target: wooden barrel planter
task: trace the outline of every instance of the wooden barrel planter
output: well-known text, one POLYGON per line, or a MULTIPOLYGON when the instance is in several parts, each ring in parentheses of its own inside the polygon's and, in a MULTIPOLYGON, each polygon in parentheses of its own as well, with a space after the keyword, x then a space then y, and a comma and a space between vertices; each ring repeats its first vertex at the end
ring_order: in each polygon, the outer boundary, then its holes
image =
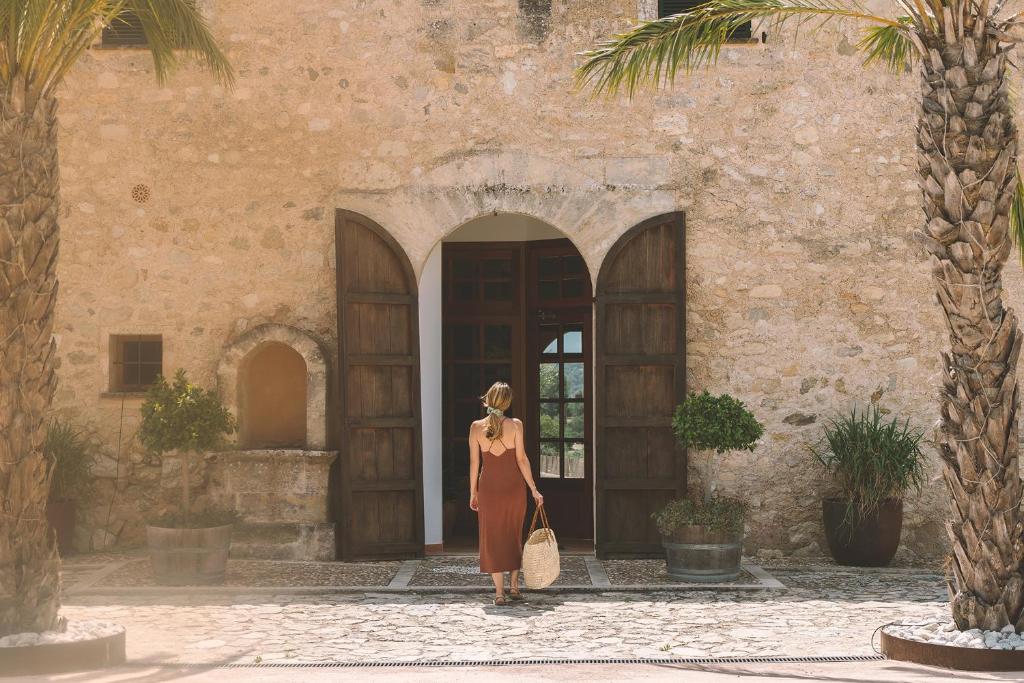
POLYGON ((672 577, 690 582, 712 583, 731 580, 739 576, 742 553, 743 531, 713 531, 704 526, 688 525, 679 528, 669 536, 663 536, 662 543, 665 549, 668 574, 672 577))
POLYGON ((153 573, 156 580, 163 585, 203 585, 223 583, 230 545, 232 524, 208 528, 186 529, 147 526, 147 541, 153 573))
POLYGON ((826 537, 830 552, 837 563, 848 566, 877 567, 889 566, 898 549, 901 535, 903 515, 901 500, 891 499, 884 501, 877 511, 860 519, 851 527, 847 518, 847 501, 838 499, 824 499, 823 504, 823 519, 826 537))

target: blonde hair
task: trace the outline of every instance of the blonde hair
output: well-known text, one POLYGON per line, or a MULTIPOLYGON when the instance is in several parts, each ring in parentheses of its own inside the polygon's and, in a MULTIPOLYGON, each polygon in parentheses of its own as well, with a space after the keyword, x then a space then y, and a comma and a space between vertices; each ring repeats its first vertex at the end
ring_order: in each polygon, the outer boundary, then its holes
POLYGON ((493 384, 481 399, 488 412, 485 425, 485 436, 492 440, 501 438, 504 413, 510 407, 513 397, 512 389, 507 383, 499 381, 493 384))

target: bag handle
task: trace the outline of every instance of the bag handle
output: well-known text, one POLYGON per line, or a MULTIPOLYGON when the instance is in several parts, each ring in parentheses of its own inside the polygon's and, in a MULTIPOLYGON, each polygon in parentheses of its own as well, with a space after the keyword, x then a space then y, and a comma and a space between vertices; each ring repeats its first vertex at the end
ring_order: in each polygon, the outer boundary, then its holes
POLYGON ((533 534, 536 528, 538 514, 540 515, 543 527, 550 530, 550 524, 547 517, 545 508, 543 504, 536 506, 527 537, 533 534))

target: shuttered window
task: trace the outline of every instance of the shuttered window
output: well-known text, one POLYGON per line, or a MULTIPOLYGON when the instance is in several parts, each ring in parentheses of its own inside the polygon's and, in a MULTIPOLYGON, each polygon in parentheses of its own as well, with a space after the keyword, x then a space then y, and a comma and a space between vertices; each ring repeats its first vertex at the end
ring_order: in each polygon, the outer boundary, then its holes
MULTIPOLYGON (((659 0, 658 5, 658 14, 659 18, 667 17, 690 10, 706 2, 706 0, 659 0)), ((729 39, 730 41, 741 42, 745 42, 751 39, 752 35, 752 30, 751 23, 748 22, 739 26, 732 34, 729 39)))
POLYGON ((144 46, 148 44, 143 28, 141 20, 137 14, 126 9, 108 25, 103 28, 102 35, 102 46, 144 46))

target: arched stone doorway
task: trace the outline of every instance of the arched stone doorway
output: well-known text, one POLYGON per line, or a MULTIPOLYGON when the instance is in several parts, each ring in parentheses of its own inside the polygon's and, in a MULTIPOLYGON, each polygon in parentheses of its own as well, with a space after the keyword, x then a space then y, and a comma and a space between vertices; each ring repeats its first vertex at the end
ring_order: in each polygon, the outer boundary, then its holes
POLYGON ((464 504, 468 491, 467 431, 470 422, 482 415, 479 397, 494 380, 509 381, 517 395, 510 414, 523 420, 535 479, 546 495, 550 512, 560 523, 560 539, 588 549, 593 547, 593 477, 591 400, 592 292, 589 270, 574 244, 550 224, 526 215, 501 213, 483 216, 463 224, 435 246, 424 267, 420 285, 420 316, 424 403, 424 480, 428 539, 442 540, 446 550, 476 546, 476 517, 464 504))

